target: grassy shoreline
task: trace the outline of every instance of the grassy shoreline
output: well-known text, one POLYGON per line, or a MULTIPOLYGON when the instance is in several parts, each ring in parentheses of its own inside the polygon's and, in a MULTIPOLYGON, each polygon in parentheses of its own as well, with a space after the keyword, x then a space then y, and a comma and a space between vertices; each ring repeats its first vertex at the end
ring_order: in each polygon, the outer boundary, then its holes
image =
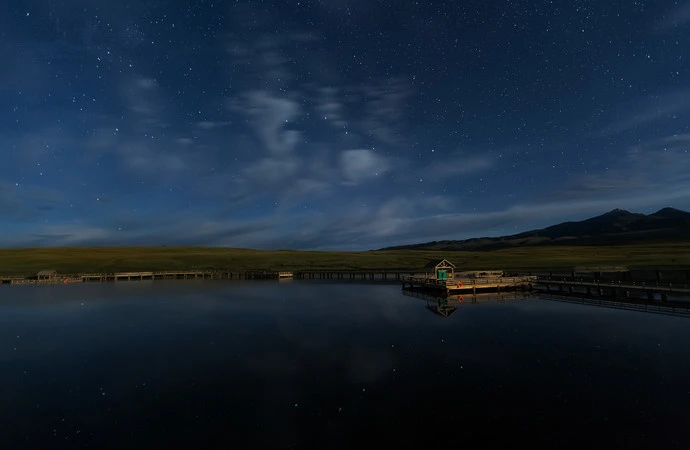
POLYGON ((577 267, 690 267, 690 239, 688 242, 658 243, 612 246, 559 246, 514 248, 489 251, 427 251, 403 250, 352 252, 299 251, 291 250, 263 251, 257 250, 210 247, 84 247, 0 249, 0 275, 31 276, 41 270, 54 269, 63 274, 139 271, 192 270, 222 270, 235 271, 250 270, 291 271, 329 269, 336 270, 390 270, 420 268, 433 259, 446 258, 455 264, 459 270, 544 270, 571 269, 577 267))

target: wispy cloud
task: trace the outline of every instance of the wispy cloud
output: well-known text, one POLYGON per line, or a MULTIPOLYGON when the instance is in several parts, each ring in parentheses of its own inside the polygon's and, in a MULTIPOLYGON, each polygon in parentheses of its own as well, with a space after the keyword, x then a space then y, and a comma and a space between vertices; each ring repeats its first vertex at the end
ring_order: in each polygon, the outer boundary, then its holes
POLYGON ((478 173, 491 169, 497 162, 497 158, 489 154, 473 153, 458 153, 446 158, 442 158, 438 161, 431 164, 426 170, 426 177, 430 179, 439 178, 447 178, 455 176, 478 173))
POLYGON ((658 20, 655 25, 655 30, 662 32, 669 32, 684 26, 690 23, 690 2, 686 1, 675 8, 658 20))
MULTIPOLYGON (((278 248, 362 250, 386 246, 445 239, 454 239, 511 234, 567 220, 579 220, 619 207, 633 209, 659 205, 661 193, 651 192, 629 200, 623 196, 591 197, 564 202, 556 198, 539 202, 518 204, 505 209, 479 213, 468 211, 462 212, 462 207, 441 196, 408 195, 392 198, 380 204, 364 207, 356 201, 339 202, 338 208, 328 212, 297 214, 275 214, 256 219, 230 220, 208 220, 181 213, 169 215, 165 218, 138 216, 139 225, 132 227, 124 226, 122 230, 83 223, 69 223, 49 225, 37 225, 18 237, 9 235, 0 237, 0 246, 67 245, 156 244, 208 245, 273 249, 278 248)), ((686 201, 690 200, 689 190, 670 186, 667 194, 686 201)))
POLYGON ((662 120, 671 120, 676 119, 679 114, 690 112, 690 90, 684 89, 650 96, 638 100, 633 104, 621 105, 620 116, 600 130, 599 134, 603 136, 610 136, 618 134, 655 123, 662 120))
POLYGON ((196 123, 197 128, 204 130, 211 130, 228 126, 232 125, 232 121, 201 121, 196 123))
POLYGON ((254 184, 266 184, 271 186, 284 181, 290 181, 294 176, 299 167, 299 161, 293 157, 287 157, 279 158, 270 157, 263 158, 251 163, 244 168, 243 172, 246 178, 254 184))
POLYGON ((390 79, 379 84, 368 86, 362 89, 365 105, 365 114, 361 124, 362 132, 366 135, 370 136, 385 144, 399 144, 403 140, 403 132, 406 118, 407 102, 412 93, 411 86, 403 79, 390 79))
POLYGON ((387 159, 371 150, 363 149, 347 150, 341 153, 340 158, 340 164, 344 179, 344 183, 349 184, 356 184, 376 178, 389 170, 390 166, 387 159))
POLYGON ((182 243, 189 245, 238 246, 240 242, 245 243, 258 244, 262 238, 280 229, 276 219, 265 219, 240 221, 228 220, 199 220, 178 214, 164 220, 149 217, 143 221, 145 226, 135 227, 97 226, 88 224, 82 221, 71 221, 55 224, 35 225, 20 237, 0 236, 0 246, 7 247, 56 246, 87 246, 110 245, 164 245, 182 243))
POLYGON ((83 162, 94 165, 109 155, 115 157, 119 167, 131 172, 141 174, 146 173, 159 175, 161 180, 168 175, 185 170, 193 170, 200 164, 199 155, 194 153, 193 140, 186 138, 172 138, 161 134, 160 136, 148 135, 143 131, 149 131, 145 128, 141 129, 134 125, 135 133, 131 130, 117 128, 116 123, 113 119, 113 125, 97 129, 87 138, 77 143, 72 143, 72 146, 84 152, 83 162))
POLYGON ((167 127, 166 114, 166 102, 164 93, 162 93, 156 80, 144 77, 128 79, 123 80, 121 91, 126 102, 127 108, 135 114, 139 123, 148 127, 167 127))
POLYGON ((29 241, 25 244, 40 246, 44 245, 53 246, 64 246, 87 245, 93 242, 106 242, 113 237, 113 232, 108 229, 81 224, 60 224, 56 225, 48 225, 40 228, 36 233, 29 236, 29 241))
MULTIPOLYGON (((296 53, 289 49, 297 47, 301 48, 308 45, 316 40, 316 36, 308 32, 297 32, 266 34, 258 34, 253 30, 246 30, 245 34, 240 32, 225 36, 225 49, 234 73, 240 67, 244 73, 255 76, 246 80, 248 87, 255 89, 259 86, 255 83, 260 80, 262 88, 277 90, 294 82, 296 78, 292 69, 300 59, 296 53)), ((250 23, 256 21, 256 10, 246 16, 248 20, 237 23, 237 29, 245 29, 251 27, 250 23)), ((243 17, 242 13, 238 17, 243 17)))
POLYGON ((230 110, 244 114, 249 119, 260 141, 271 154, 283 154, 291 151, 299 141, 301 135, 299 131, 288 128, 290 121, 298 117, 300 110, 299 104, 295 101, 287 98, 274 95, 267 90, 246 92, 240 99, 234 99, 229 102, 230 110))
POLYGON ((329 124, 337 128, 347 128, 348 122, 345 116, 345 107, 343 103, 339 98, 339 90, 331 87, 318 88, 318 94, 316 108, 319 114, 325 118, 329 124))
POLYGON ((690 182, 690 134, 676 134, 634 146, 627 153, 627 157, 630 167, 630 171, 635 175, 647 180, 651 184, 663 184, 667 185, 673 183, 690 182))
POLYGON ((541 198, 550 201, 598 201, 612 203, 618 202, 620 208, 629 205, 633 207, 666 204, 671 200, 684 198, 684 192, 690 192, 690 134, 675 134, 634 145, 619 157, 615 166, 605 170, 573 176, 560 188, 544 194, 541 198))
POLYGON ((175 139, 175 142, 178 144, 186 146, 192 145, 196 142, 192 139, 190 138, 186 138, 182 137, 184 138, 179 138, 175 139))
POLYGON ((0 180, 0 216, 0 220, 31 220, 36 218, 46 211, 65 206, 65 196, 62 191, 49 187, 32 184, 26 185, 22 183, 0 180))
POLYGON ((162 150, 151 144, 138 142, 131 142, 123 145, 117 149, 117 153, 122 159, 126 166, 137 171, 143 172, 158 173, 176 172, 188 168, 188 163, 181 153, 169 148, 162 150))

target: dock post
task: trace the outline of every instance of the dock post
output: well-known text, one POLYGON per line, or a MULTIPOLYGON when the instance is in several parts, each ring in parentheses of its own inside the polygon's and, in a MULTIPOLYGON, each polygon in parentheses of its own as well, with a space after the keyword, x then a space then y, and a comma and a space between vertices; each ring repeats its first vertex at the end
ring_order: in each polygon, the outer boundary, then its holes
POLYGON ((664 293, 661 293, 661 301, 664 302, 668 302, 668 294, 664 293))

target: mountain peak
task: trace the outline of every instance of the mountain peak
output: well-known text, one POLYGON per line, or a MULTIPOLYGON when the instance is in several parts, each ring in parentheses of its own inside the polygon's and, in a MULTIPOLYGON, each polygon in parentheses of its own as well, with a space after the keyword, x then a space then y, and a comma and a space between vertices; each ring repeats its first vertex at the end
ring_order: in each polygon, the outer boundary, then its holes
POLYGON ((686 217, 690 216, 690 213, 674 208, 670 207, 665 207, 654 213, 649 216, 656 217, 671 218, 686 217))
POLYGON ((603 216, 615 216, 629 215, 633 214, 629 212, 629 211, 617 208, 613 210, 612 210, 607 213, 603 214, 603 216))
POLYGON ((473 251, 494 250, 505 248, 557 245, 585 245, 590 246, 599 245, 606 246, 624 243, 665 242, 687 242, 690 235, 690 212, 668 207, 649 215, 634 213, 618 208, 598 216, 576 222, 572 221, 508 236, 476 238, 461 240, 441 241, 424 244, 416 244, 396 247, 391 249, 450 251, 454 250, 473 251))

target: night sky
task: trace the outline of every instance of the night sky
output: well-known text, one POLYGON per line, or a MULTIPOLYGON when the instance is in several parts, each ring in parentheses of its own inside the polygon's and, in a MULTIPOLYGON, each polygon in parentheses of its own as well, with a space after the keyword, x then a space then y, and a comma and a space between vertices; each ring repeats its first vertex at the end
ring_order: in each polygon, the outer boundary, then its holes
POLYGON ((619 207, 646 214, 667 206, 690 210, 690 1, 575 0, 569 1, 435 0, 152 1, 20 0, 0 4, 0 246, 125 245, 211 245, 236 247, 357 250, 424 241, 510 234, 569 220, 581 220, 619 207))

